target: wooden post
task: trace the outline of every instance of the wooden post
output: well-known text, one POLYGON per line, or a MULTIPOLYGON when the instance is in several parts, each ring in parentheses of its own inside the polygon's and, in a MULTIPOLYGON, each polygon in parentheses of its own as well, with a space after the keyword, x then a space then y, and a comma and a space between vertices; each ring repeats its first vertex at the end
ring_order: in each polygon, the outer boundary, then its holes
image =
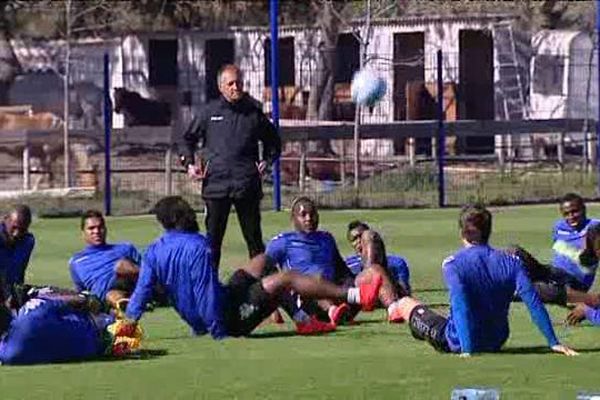
POLYGON ((165 154, 165 192, 166 196, 172 196, 172 148, 173 147, 169 146, 165 154))
POLYGON ((30 186, 30 148, 28 143, 26 143, 22 153, 23 171, 23 190, 29 190, 30 186))
POLYGON ((500 142, 500 147, 497 151, 498 161, 499 165, 499 169, 501 173, 504 173, 505 165, 505 150, 506 144, 505 135, 497 135, 498 138, 500 142))
POLYGON ((414 137, 409 137, 407 141, 407 150, 409 161, 410 166, 413 167, 416 165, 416 141, 414 137))
POLYGON ((341 186, 344 187, 345 185, 346 178, 345 167, 345 160, 346 156, 345 147, 345 140, 341 140, 340 159, 340 176, 341 186))
POLYGON ((559 140, 557 146, 557 153, 558 161, 562 172, 564 169, 564 159, 565 151, 564 147, 565 135, 564 133, 560 133, 559 136, 559 140))
POLYGON ((305 178, 306 162, 306 141, 301 141, 300 144, 300 151, 301 151, 299 163, 299 183, 298 181, 299 186, 299 190, 302 194, 303 193, 305 189, 305 182, 306 176, 305 178))

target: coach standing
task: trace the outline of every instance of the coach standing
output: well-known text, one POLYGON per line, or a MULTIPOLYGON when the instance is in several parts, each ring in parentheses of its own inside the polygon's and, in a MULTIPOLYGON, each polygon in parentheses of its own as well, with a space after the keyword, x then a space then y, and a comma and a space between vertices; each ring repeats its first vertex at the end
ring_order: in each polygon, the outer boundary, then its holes
POLYGON ((189 177, 195 180, 203 180, 202 197, 206 205, 206 228, 211 241, 211 245, 216 266, 219 265, 222 243, 231 206, 234 204, 250 258, 264 251, 261 228, 260 201, 263 195, 261 178, 267 167, 281 154, 281 142, 275 127, 267 118, 259 107, 256 101, 243 91, 242 72, 236 65, 229 64, 222 67, 217 75, 218 87, 221 94, 220 98, 209 102, 193 120, 183 135, 183 144, 180 148, 181 161, 187 171, 189 177), (198 143, 202 143, 202 158, 197 162, 193 159, 198 143), (263 158, 259 159, 259 140, 263 145, 263 158))

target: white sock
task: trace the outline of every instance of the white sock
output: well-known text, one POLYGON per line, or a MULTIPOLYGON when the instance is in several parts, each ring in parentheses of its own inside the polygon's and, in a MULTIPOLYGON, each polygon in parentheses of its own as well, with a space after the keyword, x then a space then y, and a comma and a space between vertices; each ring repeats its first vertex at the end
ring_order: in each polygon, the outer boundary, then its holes
POLYGON ((310 320, 310 316, 304 311, 301 308, 294 313, 293 317, 292 317, 295 322, 299 323, 306 322, 310 320))
POLYGON ((353 287, 348 289, 347 296, 347 300, 349 304, 360 304, 361 300, 360 295, 360 289, 356 287, 353 287))
POLYGON ((400 300, 396 300, 388 306, 387 311, 388 315, 392 315, 396 308, 400 306, 400 300))

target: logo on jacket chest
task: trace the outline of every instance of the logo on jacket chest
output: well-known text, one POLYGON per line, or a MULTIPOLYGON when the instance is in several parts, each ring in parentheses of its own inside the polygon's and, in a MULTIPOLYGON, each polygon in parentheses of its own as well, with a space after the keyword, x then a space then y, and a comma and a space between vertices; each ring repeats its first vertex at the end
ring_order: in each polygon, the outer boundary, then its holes
POLYGON ((225 118, 221 115, 213 115, 210 117, 210 121, 214 122, 218 122, 223 120, 225 118))

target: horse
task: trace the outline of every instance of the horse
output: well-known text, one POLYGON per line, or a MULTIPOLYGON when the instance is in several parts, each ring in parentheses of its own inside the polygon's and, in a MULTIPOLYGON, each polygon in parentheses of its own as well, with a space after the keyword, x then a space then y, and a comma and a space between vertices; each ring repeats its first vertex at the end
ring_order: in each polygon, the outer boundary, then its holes
MULTIPOLYGON (((62 78, 54 72, 42 72, 40 73, 30 73, 18 76, 12 84, 8 93, 9 105, 31 105, 34 112, 51 112, 64 117, 64 84, 62 78)), ((102 88, 89 81, 81 81, 69 85, 69 121, 76 121, 85 129, 97 128, 102 126, 102 116, 104 101, 104 96, 102 88)))
POLYGON ((171 124, 171 109, 168 103, 145 98, 138 93, 124 88, 115 88, 113 93, 114 101, 114 111, 124 115, 125 126, 134 126, 138 125, 149 126, 166 126, 171 124))
MULTIPOLYGON (((30 111, 25 113, 0 112, 0 136, 2 132, 21 131, 40 131, 53 132, 59 135, 63 125, 62 119, 56 115, 50 112, 34 113, 30 111)), ((36 138, 28 142, 29 150, 30 166, 31 170, 37 170, 46 172, 48 174, 49 184, 53 184, 52 164, 62 153, 62 141, 50 140, 47 138, 36 138)), ((21 160, 24 144, 8 144, 0 146, 0 152, 7 154, 14 160, 21 160)), ((33 183, 34 188, 38 187, 44 175, 39 175, 33 183)))

